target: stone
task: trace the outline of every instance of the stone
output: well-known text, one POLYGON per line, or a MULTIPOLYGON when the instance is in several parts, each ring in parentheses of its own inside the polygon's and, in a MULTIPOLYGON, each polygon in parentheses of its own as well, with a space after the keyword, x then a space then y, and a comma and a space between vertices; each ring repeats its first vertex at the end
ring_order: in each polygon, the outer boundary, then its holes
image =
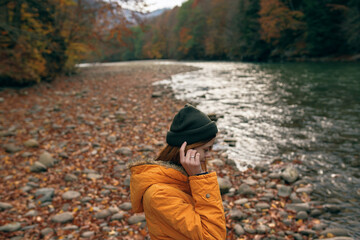
POLYGON ((92 198, 88 196, 85 197, 80 200, 80 202, 84 203, 88 202, 92 200, 92 198))
POLYGON ((314 230, 310 229, 302 229, 304 230, 300 230, 299 233, 303 235, 309 236, 313 236, 317 234, 316 233, 314 230))
POLYGON ((257 203, 255 206, 255 209, 259 211, 263 210, 264 209, 269 209, 270 207, 270 205, 269 204, 264 202, 259 202, 261 203, 257 203))
POLYGON ((252 226, 247 224, 247 225, 244 226, 245 233, 246 232, 251 234, 255 234, 256 232, 256 231, 252 226))
POLYGON ((51 220, 54 222, 59 223, 64 223, 72 221, 74 218, 71 212, 65 212, 63 213, 58 214, 54 216, 53 216, 51 220))
POLYGON ((82 195, 79 192, 75 191, 69 191, 65 192, 63 195, 62 193, 62 198, 66 200, 72 200, 72 199, 80 197, 82 195))
POLYGON ((349 231, 345 229, 341 228, 329 228, 325 230, 320 233, 320 235, 328 236, 326 235, 331 234, 338 237, 338 236, 349 237, 350 235, 349 231))
POLYGON ((52 228, 45 228, 40 231, 42 232, 40 232, 42 237, 44 237, 55 232, 54 231, 52 228))
POLYGON ((333 213, 337 213, 341 211, 342 210, 341 206, 334 204, 325 204, 324 206, 323 204, 323 209, 327 212, 333 213))
POLYGON ((261 224, 259 225, 255 228, 255 229, 258 234, 264 234, 270 231, 270 227, 269 227, 265 225, 261 224))
POLYGON ((232 209, 229 211, 230 219, 237 220, 241 220, 247 217, 247 215, 240 210, 238 209, 232 209))
POLYGON ((296 191, 294 192, 298 193, 302 193, 311 194, 313 192, 313 188, 311 187, 304 187, 296 189, 296 191))
POLYGON ((111 215, 111 211, 107 209, 103 210, 102 210, 96 213, 95 214, 95 218, 99 219, 103 219, 106 218, 111 215))
POLYGON ((5 151, 9 153, 14 153, 20 151, 21 149, 15 145, 11 143, 7 144, 5 144, 4 147, 5 151))
POLYGON ((290 203, 285 205, 285 209, 295 211, 295 212, 304 211, 308 212, 310 210, 310 206, 309 203, 290 203))
POLYGON ((89 238, 93 237, 95 233, 93 232, 95 231, 86 231, 82 233, 81 236, 81 237, 85 238, 89 238))
POLYGON ((289 166, 287 166, 283 172, 281 174, 281 178, 283 178, 286 182, 291 183, 295 182, 298 178, 299 177, 299 173, 298 170, 291 165, 289 166))
POLYGON ((34 155, 30 152, 25 152, 20 155, 24 158, 32 157, 30 156, 34 155))
POLYGON ((255 195, 255 191, 247 184, 243 183, 244 184, 241 184, 238 190, 239 194, 244 195, 255 195))
POLYGON ((55 161, 51 155, 50 153, 46 152, 42 153, 39 157, 39 160, 37 160, 48 168, 51 167, 53 167, 55 163, 55 161))
POLYGON ((156 91, 152 93, 151 97, 154 98, 158 98, 162 96, 162 92, 160 91, 156 91))
POLYGON ((33 217, 38 215, 38 212, 35 210, 31 210, 29 211, 24 215, 28 217, 33 217))
POLYGON ((313 209, 312 211, 311 209, 310 216, 315 217, 317 217, 321 215, 322 213, 323 212, 319 209, 313 209))
POLYGON ((250 186, 254 186, 258 184, 259 183, 250 177, 242 181, 244 182, 244 183, 250 186))
POLYGON ((68 225, 64 227, 61 229, 66 230, 74 230, 72 231, 77 230, 80 228, 76 225, 68 225))
POLYGON ((129 202, 125 202, 120 205, 119 206, 120 209, 127 211, 132 209, 132 204, 129 202))
POLYGON ((243 235, 245 234, 245 230, 243 228, 240 224, 235 224, 234 228, 235 232, 236 235, 239 236, 243 235))
POLYGON ((67 182, 71 182, 79 180, 78 179, 78 177, 76 175, 69 173, 65 175, 64 180, 67 182))
POLYGON ((0 228, 0 232, 13 232, 17 231, 21 229, 21 224, 18 222, 12 222, 14 223, 9 223, 1 226, 0 228))
POLYGON ((131 156, 132 154, 132 150, 130 148, 126 147, 122 147, 118 149, 114 152, 117 154, 119 154, 127 156, 131 156))
POLYGON ((111 135, 107 137, 107 141, 109 141, 111 143, 115 143, 117 139, 117 137, 113 135, 111 135))
POLYGON ((26 141, 25 140, 24 144, 26 147, 35 148, 39 147, 39 144, 37 140, 35 139, 30 139, 26 141))
POLYGON ((35 197, 43 196, 37 200, 41 202, 42 202, 42 203, 50 201, 51 202, 54 195, 55 190, 53 189, 55 188, 39 188, 41 189, 37 189, 35 193, 35 197))
POLYGON ((128 218, 128 222, 130 225, 135 224, 137 223, 146 221, 145 215, 144 215, 140 214, 142 215, 134 215, 128 218))
POLYGON ((297 219, 302 219, 303 220, 308 218, 308 215, 306 211, 299 211, 298 213, 297 211, 296 218, 297 219))
POLYGON ((155 150, 153 146, 149 145, 144 145, 138 150, 141 152, 154 152, 155 150))
POLYGON ((292 188, 289 186, 281 185, 277 185, 278 195, 278 196, 283 197, 288 197, 290 196, 292 192, 292 188))
POLYGON ((324 223, 317 223, 319 224, 316 224, 311 228, 316 231, 321 231, 325 229, 328 225, 324 223))
POLYGON ((95 173, 89 173, 87 176, 88 179, 94 180, 102 178, 102 175, 95 173))
POLYGON ((223 161, 219 159, 216 159, 208 161, 208 164, 218 166, 219 167, 223 167, 225 165, 224 161, 223 161))
POLYGON ((122 220, 124 217, 124 213, 118 213, 114 214, 111 218, 111 220, 122 220))
POLYGON ((250 201, 246 198, 242 198, 240 199, 239 199, 235 201, 234 202, 235 205, 242 205, 249 202, 250 201))
POLYGON ((127 169, 127 166, 124 164, 120 164, 116 165, 113 169, 113 172, 121 172, 127 169))
POLYGON ((232 186, 231 182, 228 179, 219 177, 217 178, 221 194, 223 194, 228 193, 230 189, 232 186))
POLYGON ((271 173, 267 176, 271 179, 280 179, 281 177, 280 173, 274 172, 271 173))
POLYGON ((102 196, 106 196, 110 195, 111 191, 108 189, 103 189, 102 191, 101 189, 100 195, 102 196))
POLYGON ((0 202, 0 209, 1 211, 6 210, 13 208, 14 207, 10 204, 5 202, 0 202))

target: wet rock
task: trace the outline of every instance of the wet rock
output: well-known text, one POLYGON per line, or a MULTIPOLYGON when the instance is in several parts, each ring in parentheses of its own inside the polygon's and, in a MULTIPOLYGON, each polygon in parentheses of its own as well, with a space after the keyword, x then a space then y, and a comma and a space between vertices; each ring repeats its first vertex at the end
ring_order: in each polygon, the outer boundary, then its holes
POLYGON ((310 216, 315 217, 316 217, 320 216, 323 212, 319 209, 313 209, 312 211, 311 209, 310 216))
POLYGON ((253 179, 250 177, 248 178, 244 180, 243 179, 243 183, 244 183, 250 186, 254 186, 258 184, 258 182, 253 179))
POLYGON ((14 207, 10 204, 5 202, 0 202, 0 209, 1 211, 6 210, 13 208, 14 207))
POLYGON ((236 224, 234 227, 235 232, 237 236, 240 236, 245 234, 245 230, 243 228, 240 224, 236 224))
POLYGON ((102 210, 96 213, 95 214, 95 218, 99 219, 103 219, 106 218, 111 215, 111 211, 107 209, 103 210, 102 210))
POLYGON ((227 165, 232 166, 236 166, 236 162, 232 159, 226 159, 225 162, 227 165))
POLYGON ((316 224, 311 228, 316 231, 320 231, 324 230, 327 226, 327 224, 323 223, 320 223, 316 224))
POLYGON ((128 218, 128 222, 130 225, 135 224, 137 223, 146 221, 145 215, 134 215, 128 218))
POLYGON ((132 204, 129 202, 125 202, 120 205, 119 206, 120 209, 127 211, 132 209, 132 204))
POLYGON ((35 148, 39 147, 39 144, 37 140, 35 139, 30 139, 25 142, 24 143, 24 144, 26 147, 35 148))
POLYGON ((33 217, 38 215, 38 212, 35 210, 31 210, 29 211, 24 215, 28 217, 33 217))
POLYGON ((55 188, 41 188, 37 190, 36 189, 35 196, 36 197, 43 196, 37 200, 43 203, 46 202, 51 202, 54 195, 55 190, 53 189, 55 188))
POLYGON ((270 207, 270 205, 269 204, 264 202, 259 202, 261 203, 257 203, 255 206, 255 210, 256 208, 259 212, 260 211, 264 209, 269 209, 270 207))
POLYGON ((247 217, 247 215, 240 210, 238 209, 233 209, 229 211, 230 219, 237 220, 241 220, 247 217))
POLYGON ((323 206, 324 210, 331 213, 337 213, 341 211, 342 210, 341 206, 334 204, 326 204, 324 205, 323 206))
POLYGON ((242 183, 244 184, 241 184, 238 190, 238 193, 242 195, 254 195, 255 193, 255 192, 248 184, 242 183))
POLYGON ((18 222, 15 222, 7 224, 1 226, 0 228, 0 232, 13 232, 17 231, 21 229, 21 224, 18 222))
POLYGON ((349 231, 345 229, 341 228, 330 228, 328 229, 327 229, 321 232, 320 235, 328 236, 326 235, 331 234, 334 236, 338 236, 349 237, 350 235, 349 231))
POLYGON ((297 195, 295 192, 293 192, 290 194, 290 198, 292 202, 293 203, 302 203, 302 201, 297 195))
POLYGON ((111 220, 122 220, 123 219, 125 214, 123 213, 118 213, 114 214, 111 218, 111 220))
POLYGON ((65 175, 64 180, 67 182, 71 182, 79 180, 78 179, 78 177, 76 175, 68 173, 68 174, 65 175))
POLYGON ((21 148, 20 148, 14 144, 10 143, 9 144, 5 144, 4 147, 5 151, 9 153, 13 153, 17 152, 21 150, 21 148))
POLYGON ((314 230, 310 229, 304 229, 299 231, 300 233, 301 234, 307 236, 315 236, 316 234, 316 232, 314 230))
POLYGON ((83 232, 81 235, 81 237, 86 238, 90 238, 94 236, 95 235, 94 231, 85 231, 87 232, 83 232))
POLYGON ((292 188, 289 186, 281 185, 277 185, 278 195, 278 196, 283 197, 288 197, 290 196, 292 192, 292 188))
POLYGON ((311 187, 304 187, 296 189, 296 191, 294 192, 298 193, 302 193, 311 194, 313 192, 313 188, 311 187))
POLYGON ((232 186, 231 182, 228 179, 219 177, 217 178, 221 194, 223 194, 228 193, 230 189, 232 186))
POLYGON ((54 216, 53 216, 51 220, 54 222, 59 223, 64 223, 72 221, 74 218, 71 212, 65 212, 63 213, 58 214, 54 216))
POLYGON ((295 182, 298 178, 299 177, 299 173, 297 169, 292 166, 287 166, 285 170, 281 173, 281 176, 286 182, 291 183, 295 182))
POLYGON ((308 216, 307 212, 303 211, 299 211, 298 213, 297 211, 296 218, 297 219, 302 219, 303 220, 308 218, 308 216))
POLYGON ((269 169, 268 165, 264 163, 260 163, 256 165, 255 165, 254 169, 258 171, 263 172, 268 171, 269 169))
POLYGON ((82 195, 79 192, 75 191, 69 191, 65 192, 63 195, 62 193, 62 198, 66 200, 72 200, 72 199, 80 197, 82 195))
POLYGON ((40 232, 42 237, 44 237, 55 232, 54 231, 52 228, 45 228, 40 231, 42 232, 40 232))
POLYGON ((122 147, 118 149, 114 152, 117 154, 119 154, 127 156, 131 156, 132 154, 132 150, 130 148, 126 147, 122 147))
POLYGON ((310 205, 307 203, 290 203, 285 205, 285 209, 295 211, 295 212, 304 211, 308 212, 310 209, 310 205))
POLYGON ((51 167, 53 167, 55 163, 55 161, 50 153, 46 152, 45 152, 41 154, 38 161, 48 168, 51 167))
POLYGON ((225 142, 231 147, 235 147, 236 145, 236 141, 237 143, 236 139, 224 139, 224 143, 225 142))
POLYGON ((157 98, 161 97, 163 93, 160 91, 156 91, 152 93, 151 97, 153 98, 157 98))

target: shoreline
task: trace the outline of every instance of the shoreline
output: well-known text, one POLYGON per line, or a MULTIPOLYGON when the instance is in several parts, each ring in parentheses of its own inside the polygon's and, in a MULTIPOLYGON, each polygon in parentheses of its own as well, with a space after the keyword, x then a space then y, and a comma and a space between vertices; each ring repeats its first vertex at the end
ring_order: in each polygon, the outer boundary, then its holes
MULTIPOLYGON (((80 69, 81 73, 71 77, 62 77, 51 83, 44 83, 24 89, 6 89, 0 92, 0 110, 6 115, 1 126, 0 175, 3 183, 0 189, 0 230, 2 235, 11 239, 21 236, 25 238, 43 237, 49 239, 66 236, 101 239, 147 239, 146 226, 143 214, 132 215, 129 197, 129 172, 126 168, 126 164, 130 159, 141 158, 154 158, 159 150, 164 146, 165 136, 174 114, 185 104, 175 99, 172 90, 161 85, 151 85, 155 82, 168 78, 177 73, 196 70, 196 68, 183 65, 163 65, 146 62, 134 62, 80 69)), ((315 238, 345 236, 340 239, 352 239, 344 229, 330 228, 316 218, 320 210, 337 211, 336 206, 331 206, 327 209, 311 201, 311 187, 292 165, 277 161, 269 165, 260 165, 242 172, 236 169, 233 162, 222 152, 216 152, 209 166, 218 173, 226 215, 229 239, 311 239, 315 238)))

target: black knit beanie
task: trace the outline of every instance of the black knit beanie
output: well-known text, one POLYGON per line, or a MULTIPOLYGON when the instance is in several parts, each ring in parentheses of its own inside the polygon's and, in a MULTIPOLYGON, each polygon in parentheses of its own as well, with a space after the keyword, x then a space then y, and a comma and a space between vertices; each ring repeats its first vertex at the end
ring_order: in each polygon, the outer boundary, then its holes
POLYGON ((188 145, 198 142, 211 139, 215 137, 218 130, 215 122, 210 120, 208 116, 191 105, 187 103, 175 116, 171 125, 170 130, 167 134, 166 139, 167 143, 172 146, 177 146, 179 147, 186 141, 188 145))

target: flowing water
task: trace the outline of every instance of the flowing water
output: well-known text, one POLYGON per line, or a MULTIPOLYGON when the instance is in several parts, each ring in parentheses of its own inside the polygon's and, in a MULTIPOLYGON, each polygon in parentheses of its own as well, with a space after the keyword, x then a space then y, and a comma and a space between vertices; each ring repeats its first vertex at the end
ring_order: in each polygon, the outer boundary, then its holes
MULTIPOLYGON (((214 113, 224 116, 218 120, 217 124, 221 133, 217 147, 226 150, 230 158, 234 159, 240 169, 279 157, 285 160, 292 160, 297 159, 303 163, 299 165, 302 175, 312 177, 317 200, 339 204, 344 208, 340 213, 322 216, 325 221, 330 220, 334 226, 350 229, 355 238, 360 238, 360 233, 356 233, 360 227, 360 143, 360 63, 271 63, 261 64, 226 62, 181 62, 177 64, 184 64, 202 68, 200 70, 172 76, 170 80, 164 80, 160 84, 169 84, 173 89, 177 98, 198 104, 197 107, 207 113, 214 113), (235 146, 231 147, 223 140, 228 139, 236 140, 235 146)), ((174 62, 160 62, 160 64, 174 64, 174 62)))

